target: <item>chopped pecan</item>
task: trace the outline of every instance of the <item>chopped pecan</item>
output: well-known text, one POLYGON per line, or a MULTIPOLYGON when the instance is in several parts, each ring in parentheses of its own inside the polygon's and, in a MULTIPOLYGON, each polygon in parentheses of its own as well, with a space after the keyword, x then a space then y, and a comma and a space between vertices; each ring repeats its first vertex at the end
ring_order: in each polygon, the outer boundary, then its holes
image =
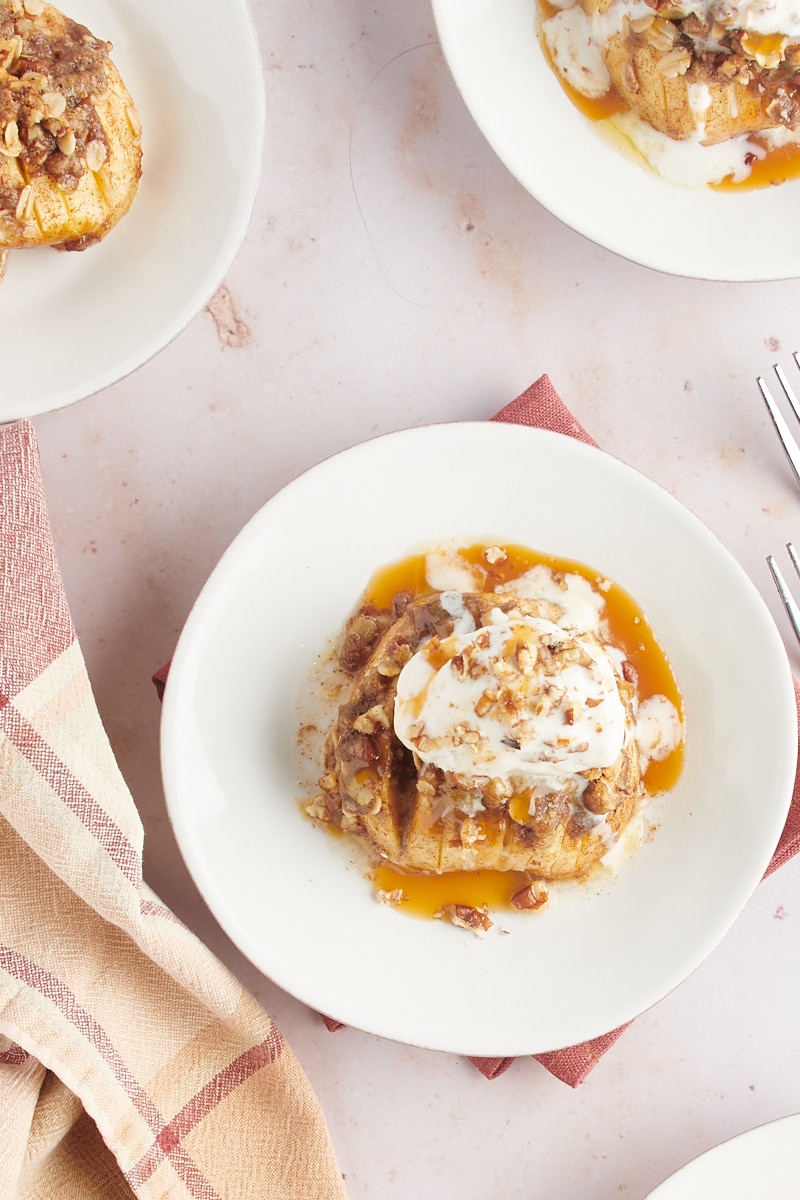
POLYGON ((796 105, 794 101, 782 88, 766 105, 766 113, 769 118, 779 124, 791 127, 796 119, 796 105))
POLYGON ((389 729, 390 723, 386 709, 381 705, 375 705, 354 720, 353 727, 357 732, 367 734, 375 733, 378 728, 389 729))
POLYGON ((455 926, 470 930, 481 936, 492 927, 492 922, 488 915, 488 910, 486 906, 479 908, 463 904, 449 904, 442 907, 436 915, 440 919, 445 919, 455 926))
POLYGON ((626 659, 622 664, 621 668, 623 677, 627 682, 636 685, 638 681, 638 673, 633 663, 626 659))
POLYGON ((514 908, 519 910, 532 911, 542 908, 548 901, 548 895, 545 885, 540 881, 536 880, 531 882, 512 897, 511 903, 514 908))

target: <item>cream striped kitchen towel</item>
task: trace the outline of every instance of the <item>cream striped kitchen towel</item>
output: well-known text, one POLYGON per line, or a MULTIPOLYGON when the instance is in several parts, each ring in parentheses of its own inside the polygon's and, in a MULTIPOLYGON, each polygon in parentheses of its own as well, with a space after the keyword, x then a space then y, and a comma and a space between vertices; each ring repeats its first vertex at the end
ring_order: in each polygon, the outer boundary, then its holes
POLYGON ((33 427, 27 420, 0 427, 0 1111, 0 1200, 114 1200, 136 1196, 152 1200, 329 1200, 346 1195, 318 1099, 273 1021, 219 961, 159 901, 142 881, 143 827, 104 732, 66 602, 49 527, 33 427))

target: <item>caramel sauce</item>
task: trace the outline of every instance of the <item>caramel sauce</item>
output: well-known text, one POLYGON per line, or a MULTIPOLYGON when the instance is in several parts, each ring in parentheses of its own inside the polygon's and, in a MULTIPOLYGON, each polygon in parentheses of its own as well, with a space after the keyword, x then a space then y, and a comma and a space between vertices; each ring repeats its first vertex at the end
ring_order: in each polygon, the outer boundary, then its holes
MULTIPOLYGON (((660 694, 668 697, 684 720, 683 699, 669 663, 639 605, 625 590, 588 565, 521 546, 503 544, 506 557, 493 565, 484 558, 485 543, 458 549, 458 554, 482 574, 483 580, 477 589, 488 592, 523 575, 534 566, 544 565, 555 573, 582 575, 604 594, 611 641, 622 648, 637 671, 639 700, 660 694)), ((374 886, 388 893, 401 889, 404 897, 399 911, 421 917, 432 917, 446 904, 461 904, 510 911, 512 898, 534 878, 527 873, 483 870, 445 873, 440 875, 413 875, 382 863, 372 874, 374 886)), ((431 590, 426 579, 426 554, 421 553, 378 569, 365 589, 364 602, 389 609, 397 592, 409 592, 414 598, 431 590)), ((682 742, 665 760, 650 763, 643 779, 649 794, 668 790, 676 784, 683 766, 684 748, 682 742)))
POLYGON ((409 591, 415 596, 429 590, 426 580, 426 555, 420 554, 380 568, 371 579, 364 596, 365 603, 373 603, 377 608, 390 609, 396 594, 403 591, 409 591))
POLYGON ((519 824, 527 824, 530 818, 530 805, 533 794, 533 788, 524 788, 514 794, 509 800, 507 805, 508 813, 512 820, 519 824))
MULTIPOLYGON (((438 671, 450 661, 450 656, 443 645, 439 644, 434 646, 426 645, 425 655, 433 671, 438 671)), ((422 700, 422 695, 418 699, 421 708, 422 700)))
POLYGON ((447 904, 462 904, 476 909, 486 905, 492 910, 511 911, 511 898, 525 888, 533 878, 526 873, 482 870, 444 873, 439 875, 408 875, 385 864, 374 869, 372 877, 376 888, 389 892, 402 888, 404 898, 399 907, 404 914, 431 919, 447 904))
POLYGON ((744 51, 750 58, 760 54, 765 60, 773 56, 773 66, 777 65, 782 59, 787 39, 782 33, 761 34, 746 30, 742 36, 741 44, 744 51))
MULTIPOLYGON (((744 180, 737 182, 729 177, 716 184, 708 185, 714 190, 728 192, 757 189, 776 186, 800 177, 800 145, 786 145, 767 151, 764 158, 755 160, 751 166, 749 175, 744 180)), ((761 144, 756 136, 752 136, 751 141, 761 144)))

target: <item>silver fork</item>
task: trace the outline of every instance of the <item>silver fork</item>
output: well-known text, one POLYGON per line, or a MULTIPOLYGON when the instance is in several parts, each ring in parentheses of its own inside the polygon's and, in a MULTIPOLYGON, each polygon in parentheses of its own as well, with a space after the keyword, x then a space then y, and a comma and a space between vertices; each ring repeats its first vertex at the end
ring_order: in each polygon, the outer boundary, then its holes
MULTIPOLYGON (((800 448, 783 416, 777 406, 763 378, 759 375, 757 383, 777 433, 790 464, 796 480, 800 485, 800 448)), ((800 403, 780 364, 775 364, 773 368, 786 398, 796 419, 800 423, 800 403)), ((800 369, 800 352, 795 351, 792 358, 800 369)))
MULTIPOLYGON (((773 556, 768 555, 766 560, 782 602, 796 637, 800 642, 800 607, 795 600, 787 583, 773 556)), ((792 542, 786 543, 786 549, 796 573, 800 576, 800 557, 792 542)))
MULTIPOLYGON (((757 383, 796 480, 800 486, 800 447, 778 407, 764 379, 759 375, 757 383)), ((774 558, 770 553, 766 561, 795 635, 800 643, 800 608, 774 558)), ((776 363, 773 368, 786 398, 796 419, 800 424, 800 403, 781 366, 776 363)), ((796 574, 800 577, 800 555, 790 541, 786 549, 796 574)), ((795 351, 792 358, 800 369, 800 352, 795 351)))

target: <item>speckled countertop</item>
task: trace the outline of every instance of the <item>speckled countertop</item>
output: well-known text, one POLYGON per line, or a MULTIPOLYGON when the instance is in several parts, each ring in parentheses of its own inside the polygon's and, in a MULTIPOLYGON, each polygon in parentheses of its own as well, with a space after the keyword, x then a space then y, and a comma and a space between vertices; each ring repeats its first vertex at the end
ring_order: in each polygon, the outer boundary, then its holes
POLYGON ((329 1034, 318 1018, 258 974, 227 940, 196 893, 177 850, 164 806, 158 762, 159 705, 149 676, 169 657, 192 603, 225 546, 250 516, 283 484, 327 455, 379 433, 424 423, 488 417, 545 371, 581 423, 603 447, 663 485, 701 518, 737 558, 770 603, 798 671, 800 659, 773 594, 764 558, 800 530, 800 503, 755 386, 755 378, 800 345, 800 283, 719 284, 662 276, 613 256, 561 225, 512 180, 476 129, 444 65, 427 0, 392 6, 253 0, 266 80, 267 126, 261 185, 247 236, 216 298, 171 345, 119 384, 68 408, 35 419, 56 545, 76 626, 108 734, 146 825, 145 866, 149 884, 245 981, 276 1019, 310 1077, 326 1115, 352 1200, 465 1200, 476 1197, 639 1200, 674 1169, 725 1137, 800 1108, 800 1034, 795 1010, 799 984, 800 861, 790 863, 761 885, 723 943, 681 987, 639 1018, 579 1089, 568 1089, 532 1060, 520 1060, 490 1083, 465 1060, 396 1044, 349 1029, 329 1034))

